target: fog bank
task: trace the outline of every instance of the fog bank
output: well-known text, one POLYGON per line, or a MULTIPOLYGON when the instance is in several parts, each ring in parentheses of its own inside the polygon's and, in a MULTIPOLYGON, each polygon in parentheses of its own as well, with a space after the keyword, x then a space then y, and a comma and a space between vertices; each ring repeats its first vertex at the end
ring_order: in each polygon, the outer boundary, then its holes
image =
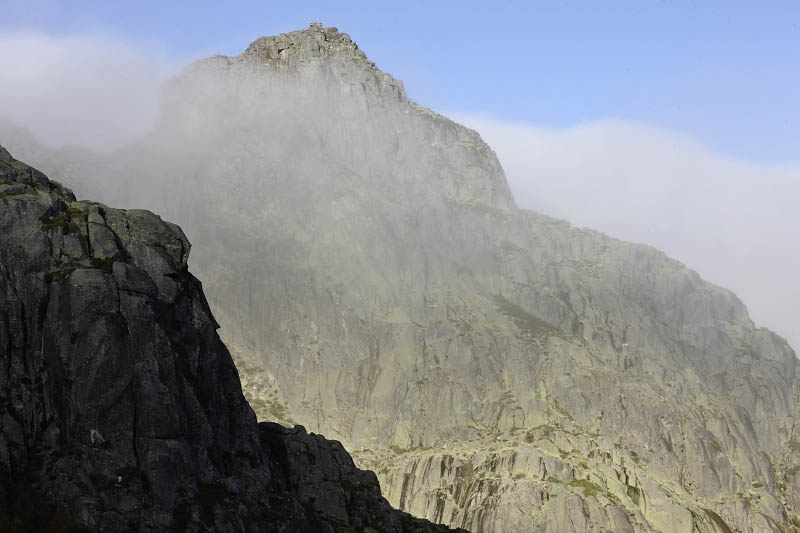
POLYGON ((478 130, 499 156, 519 206, 568 220, 574 224, 597 229, 617 238, 653 245, 700 273, 707 280, 731 289, 745 302, 755 323, 774 330, 789 340, 796 351, 800 344, 800 282, 797 277, 800 270, 800 208, 800 165, 778 166, 755 164, 712 153, 688 136, 637 123, 611 120, 556 130, 455 114, 456 119, 478 130))
POLYGON ((160 85, 177 64, 169 61, 155 50, 149 50, 141 45, 128 43, 112 35, 50 36, 33 32, 0 33, 0 71, 4 74, 0 86, 0 118, 28 128, 43 144, 56 148, 66 145, 80 145, 99 151, 109 151, 137 138, 151 128, 157 111, 160 85))

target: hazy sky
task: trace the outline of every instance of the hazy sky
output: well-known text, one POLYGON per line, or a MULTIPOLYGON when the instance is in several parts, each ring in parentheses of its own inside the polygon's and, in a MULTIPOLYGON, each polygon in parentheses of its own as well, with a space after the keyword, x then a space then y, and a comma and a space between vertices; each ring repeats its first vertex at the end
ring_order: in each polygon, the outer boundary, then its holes
POLYGON ((0 31, 37 30, 51 36, 109 33, 172 58, 190 58, 218 53, 236 54, 257 37, 302 28, 318 20, 349 33, 382 69, 403 79, 412 97, 431 108, 490 114, 501 120, 549 126, 572 126, 591 120, 614 118, 644 121, 691 134, 715 151, 752 160, 793 162, 800 153, 800 68, 800 2, 793 0, 765 2, 716 1, 498 2, 375 2, 283 2, 151 1, 87 1, 0 0, 0 31))
POLYGON ((139 1, 135 2, 0 0, 0 118, 24 124, 49 145, 82 144, 106 151, 145 132, 155 114, 159 83, 191 59, 219 53, 237 55, 255 38, 302 28, 317 20, 349 33, 380 68, 403 80, 410 96, 421 104, 460 118, 479 130, 500 156, 519 204, 627 239, 654 244, 701 273, 705 278, 737 290, 760 325, 768 325, 800 347, 800 282, 795 274, 800 270, 800 184, 800 2, 503 2, 501 7, 485 2, 263 2, 139 1))

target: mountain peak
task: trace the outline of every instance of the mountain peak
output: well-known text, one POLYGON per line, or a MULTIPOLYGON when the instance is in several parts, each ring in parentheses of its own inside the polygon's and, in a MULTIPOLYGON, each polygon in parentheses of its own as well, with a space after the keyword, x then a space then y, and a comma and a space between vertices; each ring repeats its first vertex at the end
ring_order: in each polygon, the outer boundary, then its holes
POLYGON ((249 62, 254 61, 267 65, 278 71, 298 71, 302 74, 309 75, 322 72, 347 84, 357 83, 378 86, 382 92, 387 91, 403 102, 408 99, 402 82, 377 68, 374 62, 370 61, 348 34, 340 32, 336 27, 324 27, 321 22, 312 22, 308 28, 278 35, 261 37, 250 44, 244 52, 234 60, 249 62))
POLYGON ((319 22, 313 22, 307 29, 294 31, 276 36, 264 36, 250 44, 241 57, 257 57, 263 60, 280 61, 287 61, 294 56, 300 56, 304 59, 315 57, 320 57, 340 55, 359 60, 368 61, 365 54, 351 38, 348 34, 339 32, 335 27, 325 27, 319 22))

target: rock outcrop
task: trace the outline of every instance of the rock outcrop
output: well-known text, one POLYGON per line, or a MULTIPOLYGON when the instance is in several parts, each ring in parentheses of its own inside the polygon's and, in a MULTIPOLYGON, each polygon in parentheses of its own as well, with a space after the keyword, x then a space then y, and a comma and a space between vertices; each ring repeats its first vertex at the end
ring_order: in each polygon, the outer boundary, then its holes
POLYGON ((314 24, 310 29, 257 40, 239 57, 214 57, 191 66, 167 86, 160 124, 152 134, 101 163, 41 161, 54 171, 84 169, 82 187, 108 202, 149 206, 180 222, 196 244, 192 260, 246 384, 246 392, 261 419, 300 423, 342 441, 361 465, 376 471, 390 503, 407 511, 475 531, 783 531, 800 524, 800 449, 798 360, 784 339, 754 325, 740 299, 650 247, 623 242, 515 207, 498 160, 478 134, 412 102, 395 79, 379 71, 345 34, 314 24), (104 172, 128 177, 121 182, 107 180, 104 172))
POLYGON ((190 245, 180 228, 147 211, 113 209, 94 202, 76 200, 72 192, 16 160, 0 146, 0 529, 5 531, 78 530, 107 531, 448 531, 391 509, 382 496, 374 473, 357 469, 341 445, 298 427, 290 429, 258 422, 242 393, 237 370, 220 337, 199 283, 186 269, 190 245))

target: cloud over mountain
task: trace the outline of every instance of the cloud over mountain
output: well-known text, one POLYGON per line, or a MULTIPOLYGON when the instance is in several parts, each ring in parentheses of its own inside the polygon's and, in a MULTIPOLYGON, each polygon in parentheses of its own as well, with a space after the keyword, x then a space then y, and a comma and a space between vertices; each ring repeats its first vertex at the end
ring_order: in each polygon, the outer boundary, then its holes
POLYGON ((151 127, 157 110, 160 85, 171 70, 170 61, 156 50, 104 33, 64 36, 48 35, 36 32, 9 32, 0 34, 0 69, 4 74, 0 90, 0 118, 25 126, 41 141, 49 146, 80 145, 103 151, 113 149, 141 135, 151 127))
POLYGON ((614 120, 593 122, 566 129, 547 129, 472 116, 456 116, 461 121, 477 129, 498 154, 519 206, 569 220, 573 224, 597 229, 622 239, 650 244, 679 259, 707 279, 735 291, 747 305, 757 325, 769 327, 788 339, 796 350, 800 344, 800 323, 796 303, 800 298, 800 286, 795 277, 800 268, 800 242, 796 232, 800 222, 797 200, 800 196, 800 165, 779 165, 756 164, 713 153, 688 136, 644 124, 614 120))

